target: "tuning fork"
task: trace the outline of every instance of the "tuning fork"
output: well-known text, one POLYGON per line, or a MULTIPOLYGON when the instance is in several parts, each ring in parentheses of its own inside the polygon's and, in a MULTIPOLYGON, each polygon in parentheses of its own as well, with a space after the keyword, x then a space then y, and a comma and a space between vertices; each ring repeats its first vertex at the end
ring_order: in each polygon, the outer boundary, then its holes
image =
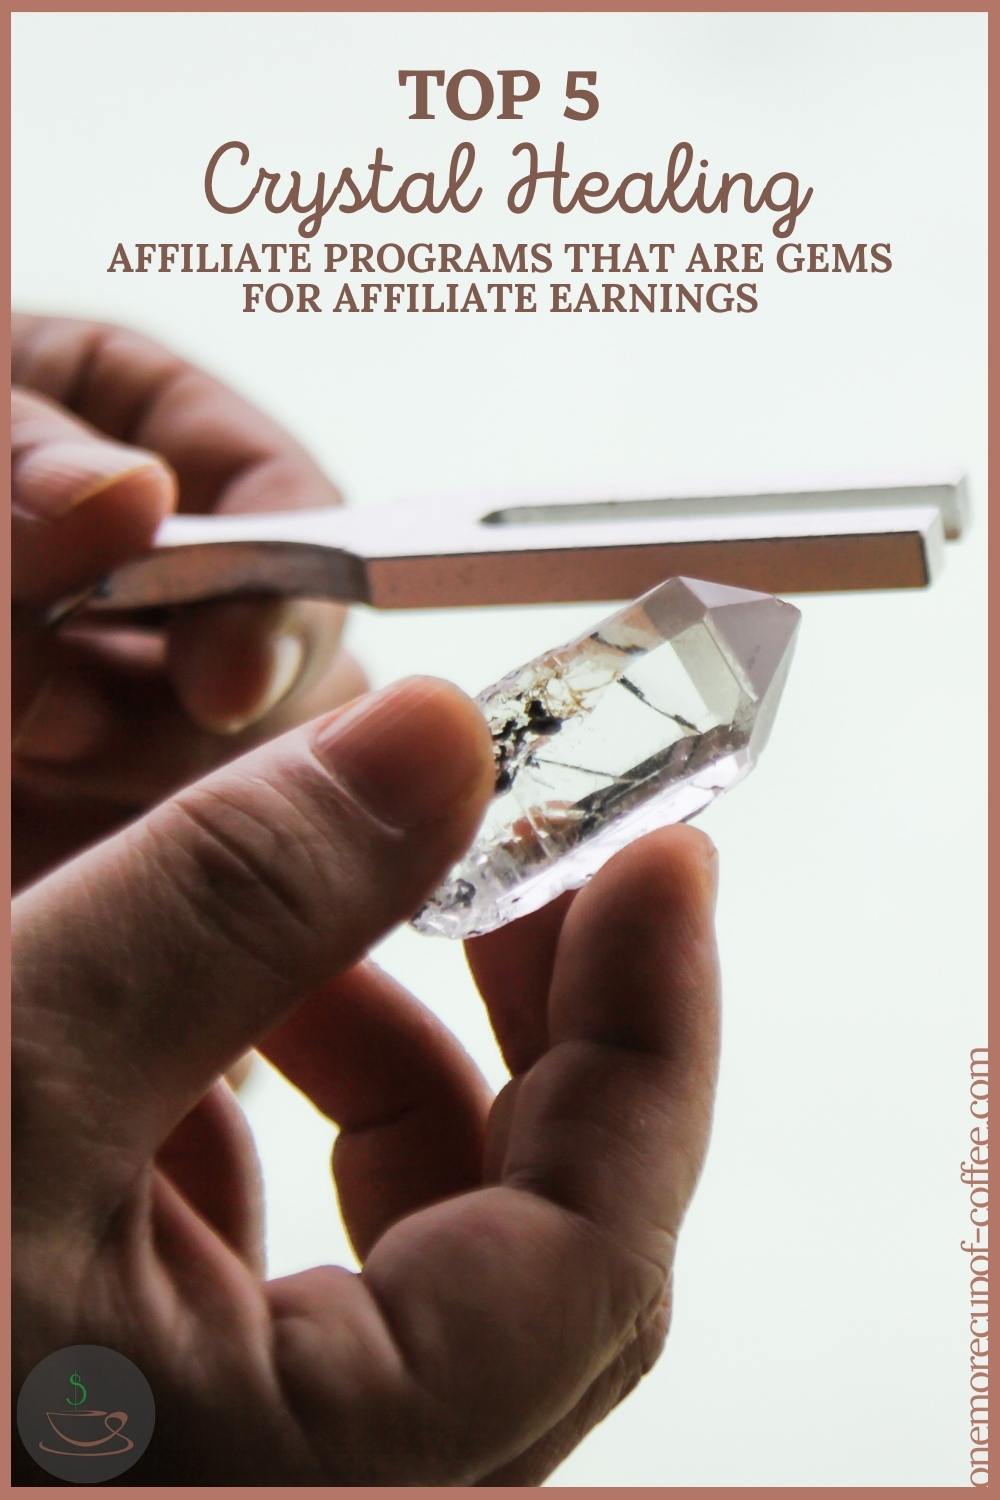
POLYGON ((639 595, 670 576, 685 575, 770 593, 786 594, 925 587, 941 569, 945 541, 959 538, 968 521, 967 486, 959 481, 759 493, 581 501, 532 501, 493 508, 473 502, 417 502, 352 509, 336 507, 265 514, 173 515, 161 524, 151 549, 110 572, 74 607, 119 611, 159 608, 250 594, 328 599, 386 610, 618 600, 639 595))

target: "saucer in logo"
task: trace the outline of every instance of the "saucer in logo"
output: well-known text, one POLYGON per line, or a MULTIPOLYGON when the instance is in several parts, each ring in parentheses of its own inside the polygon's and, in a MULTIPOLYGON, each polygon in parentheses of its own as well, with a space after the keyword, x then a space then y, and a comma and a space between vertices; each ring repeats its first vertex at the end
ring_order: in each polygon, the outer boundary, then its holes
POLYGON ((36 1463, 59 1479, 91 1484, 115 1478, 133 1465, 149 1445, 155 1420, 155 1403, 148 1383, 135 1364, 115 1351, 101 1346, 69 1346, 48 1356, 35 1367, 22 1386, 17 1405, 17 1424, 21 1441, 36 1463))

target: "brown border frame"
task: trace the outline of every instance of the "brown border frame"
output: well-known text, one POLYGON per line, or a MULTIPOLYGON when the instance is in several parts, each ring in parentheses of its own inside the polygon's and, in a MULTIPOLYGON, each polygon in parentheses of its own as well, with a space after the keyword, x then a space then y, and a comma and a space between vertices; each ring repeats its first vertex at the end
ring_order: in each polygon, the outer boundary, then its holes
MULTIPOLYGON (((502 5, 489 0, 434 0, 430 3, 352 4, 320 4, 299 0, 288 8, 300 12, 353 13, 545 13, 562 12, 661 13, 850 13, 876 11, 888 13, 952 12, 990 14, 989 2, 949 4, 930 0, 881 0, 873 5, 854 0, 833 4, 798 3, 794 0, 774 0, 758 5, 746 0, 705 0, 699 4, 670 3, 666 0, 632 0, 620 9, 604 0, 510 0, 502 5)), ((93 6, 57 0, 52 3, 8 4, 3 36, 4 77, 11 77, 11 16, 21 13, 271 12, 281 8, 272 0, 244 0, 243 4, 215 3, 201 6, 176 0, 147 5, 105 3, 93 6)), ((9 109, 3 120, 3 265, 10 285, 11 171, 11 122, 9 109)), ((10 624, 5 613, 3 663, 7 688, 3 748, 9 785, 10 761, 10 624)), ((740 1495, 744 1490, 767 1487, 739 1487, 642 1487, 646 1493, 703 1496, 740 1495)), ((993 435, 997 412, 992 308, 988 317, 989 341, 988 376, 992 382, 988 413, 988 438, 993 435)), ((237 1486, 157 1486, 159 1494, 253 1493, 237 1486)), ((997 135, 992 115, 989 126, 990 163, 988 173, 990 200, 988 229, 994 241, 993 187, 996 173, 997 135)), ((561 1493, 581 1497, 596 1495, 624 1497, 638 1487, 561 1487, 561 1493)), ((10 1214, 8 1197, 0 1245, 0 1272, 10 1284, 10 1214)), ((828 1496, 878 1495, 889 1489, 910 1492, 909 1485, 888 1487, 822 1487, 828 1496)), ((372 1486, 368 1492, 381 1496, 448 1494, 450 1489, 372 1486)), ((3 1118, 3 1150, 0 1171, 5 1186, 10 1186, 10 1114, 3 1118)), ((10 1099, 9 983, 4 993, 6 1088, 10 1099)), ((336 1487, 268 1487, 293 1495, 328 1496, 336 1487)), ((10 543, 6 532, 0 542, 0 555, 8 598, 10 587, 10 543)), ((10 803, 4 803, 2 835, 10 851, 10 803)), ((969 1493, 971 1487, 928 1486, 924 1493, 969 1493)), ((9 1362, 4 1361, 1 1386, 11 1405, 9 1362)), ((112 1485, 115 1493, 140 1496, 147 1487, 112 1485)), ((10 1427, 4 1433, 5 1472, 10 1475, 10 1427)), ((9 916, 0 940, 8 959, 10 954, 9 916)), ((812 1488, 788 1487, 781 1490, 782 1495, 795 1496, 812 1492, 812 1488)), ((991 26, 988 41, 988 70, 993 74, 994 46, 991 26)), ((0 345, 9 359, 9 326, 0 331, 0 345)), ((65 1486, 32 1486, 39 1493, 66 1493, 65 1486)), ((4 1304, 1 1320, 10 1342, 9 1302, 4 1304)), ((77 1493, 99 1493, 102 1487, 78 1486, 77 1493)), ((494 1493, 522 1494, 519 1488, 497 1487, 494 1493)), ((990 985, 988 1016, 992 1022, 995 996, 990 985)), ((4 428, 9 447, 9 410, 4 406, 4 428)), ((994 542, 989 542, 988 559, 992 569, 994 542)), ((1000 896, 995 909, 1000 919, 1000 896)))

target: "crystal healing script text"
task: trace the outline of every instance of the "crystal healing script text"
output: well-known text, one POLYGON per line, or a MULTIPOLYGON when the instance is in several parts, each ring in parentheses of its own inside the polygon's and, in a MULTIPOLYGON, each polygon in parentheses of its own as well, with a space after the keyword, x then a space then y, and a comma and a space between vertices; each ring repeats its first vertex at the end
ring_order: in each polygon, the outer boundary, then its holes
MULTIPOLYGON (((243 281, 242 312, 753 312, 760 305, 756 277, 766 269, 765 242, 692 243, 680 251, 674 242, 567 241, 508 244, 319 242, 317 238, 335 214, 470 215, 488 191, 477 179, 477 148, 471 139, 457 142, 444 164, 402 172, 378 145, 365 164, 309 173, 265 163, 244 140, 230 138, 211 152, 204 175, 204 197, 215 212, 230 217, 258 210, 288 218, 296 236, 283 241, 118 243, 106 269, 111 273, 182 272, 291 277, 317 275, 344 277, 331 291, 315 281, 243 281), (435 281, 382 280, 403 273, 433 276, 435 281), (559 273, 588 280, 552 280, 559 273)), ((561 215, 761 215, 770 228, 770 262, 781 272, 881 273, 892 269, 891 245, 886 241, 845 244, 793 240, 814 191, 787 168, 756 175, 746 170, 717 170, 686 139, 657 154, 661 165, 612 176, 588 166, 563 139, 543 147, 523 139, 510 148, 516 175, 505 188, 505 211, 517 218, 536 208, 561 215)), ((543 89, 539 76, 526 69, 504 69, 492 75, 470 67, 448 75, 443 69, 399 70, 397 78, 415 122, 433 120, 439 111, 468 124, 485 118, 518 122, 543 89)), ((562 116, 575 128, 600 112, 597 70, 568 71, 561 87, 562 116)))

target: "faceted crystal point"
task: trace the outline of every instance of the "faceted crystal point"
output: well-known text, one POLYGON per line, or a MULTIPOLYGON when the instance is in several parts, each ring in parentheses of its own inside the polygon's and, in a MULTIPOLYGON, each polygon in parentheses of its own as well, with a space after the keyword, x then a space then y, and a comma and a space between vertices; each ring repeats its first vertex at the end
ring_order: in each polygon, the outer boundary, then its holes
POLYGON ((493 733, 497 791, 473 846, 412 920, 417 930, 457 938, 488 932, 547 903, 563 891, 581 885, 618 849, 654 828, 694 817, 751 770, 766 743, 788 671, 800 615, 797 609, 774 596, 678 577, 662 584, 568 644, 537 657, 480 694, 478 700, 493 733))

